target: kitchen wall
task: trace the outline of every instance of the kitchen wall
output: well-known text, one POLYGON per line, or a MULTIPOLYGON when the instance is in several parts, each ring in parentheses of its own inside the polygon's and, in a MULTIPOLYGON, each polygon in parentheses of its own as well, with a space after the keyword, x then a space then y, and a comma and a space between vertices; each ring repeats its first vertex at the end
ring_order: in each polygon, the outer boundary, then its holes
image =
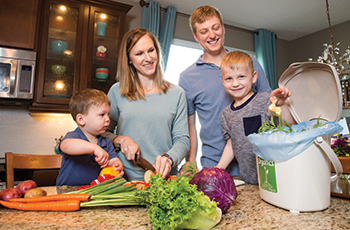
MULTIPOLYGON (((322 30, 307 36, 289 42, 289 50, 288 55, 291 61, 295 62, 300 61, 307 61, 310 57, 315 60, 318 56, 322 55, 323 49, 324 49, 323 44, 325 43, 330 44, 330 37, 328 28, 323 30, 322 30)), ((340 41, 340 53, 343 54, 345 50, 350 44, 350 21, 345 22, 332 27, 334 45, 340 41)), ((326 21, 326 14, 325 19, 326 21)))
MULTIPOLYGON (((289 42, 289 46, 287 50, 287 59, 290 63, 307 61, 309 57, 314 59, 312 60, 317 60, 318 56, 321 56, 324 48, 323 45, 325 43, 330 44, 330 37, 328 28, 306 36, 289 42)), ((334 45, 340 42, 339 48, 340 50, 339 52, 341 55, 345 53, 346 48, 350 46, 350 20, 332 27, 334 45)), ((350 117, 350 109, 343 109, 342 113, 342 117, 350 117)), ((276 61, 279 61, 278 57, 276 61)))
POLYGON ((5 152, 9 151, 17 153, 46 154, 55 154, 54 148, 56 143, 55 138, 58 138, 77 127, 70 114, 29 114, 29 111, 27 107, 0 106, 0 125, 1 129, 0 134, 0 163, 4 163, 5 152))
MULTIPOLYGON (((45 114, 29 114, 28 107, 22 107, 0 106, 0 125, 1 129, 0 136, 0 163, 4 163, 4 152, 9 151, 22 153, 41 154, 45 154, 54 153, 55 139, 76 127, 76 125, 68 114, 63 115, 45 114)), ((309 57, 317 58, 322 52, 323 48, 322 44, 329 41, 328 29, 310 35, 291 42, 277 38, 276 42, 277 62, 277 77, 279 77, 292 62, 307 61, 309 57)), ((254 51, 254 37, 252 32, 228 26, 226 28, 226 38, 225 45, 227 46, 250 51, 254 51)), ((129 0, 119 0, 117 1, 135 6, 127 13, 127 30, 134 28, 141 27, 142 13, 142 9, 137 2, 129 0)), ((188 16, 183 14, 177 14, 174 35, 174 37, 192 41, 194 41, 191 31, 188 24, 188 16)), ((333 27, 334 41, 342 41, 341 47, 350 45, 350 29, 350 21, 333 27)), ((345 51, 345 48, 340 49, 345 51)))
MULTIPOLYGON (((235 48, 254 52, 254 36, 253 31, 250 31, 227 25, 225 26, 226 32, 225 46, 231 47, 235 48)), ((290 46, 290 42, 284 40, 277 37, 276 41, 277 71, 277 79, 284 71, 293 61, 289 54, 290 50, 293 51, 293 50, 290 46)), ((191 30, 189 26, 189 15, 178 13, 176 17, 174 32, 174 38, 182 39, 195 42, 191 30)), ((133 5, 133 8, 128 12, 127 17, 127 30, 134 28, 141 27, 142 13, 142 9, 138 3, 131 0, 113 0, 120 2, 128 4, 133 5)))

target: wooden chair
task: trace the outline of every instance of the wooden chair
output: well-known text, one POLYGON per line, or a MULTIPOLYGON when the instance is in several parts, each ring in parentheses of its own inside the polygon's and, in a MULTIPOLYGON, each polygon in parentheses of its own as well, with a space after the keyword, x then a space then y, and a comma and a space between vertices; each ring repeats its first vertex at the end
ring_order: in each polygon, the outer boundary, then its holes
POLYGON ((5 154, 6 164, 6 187, 9 188, 13 188, 14 186, 14 169, 59 169, 61 166, 62 155, 42 155, 22 154, 18 154, 10 152, 6 152, 5 154))

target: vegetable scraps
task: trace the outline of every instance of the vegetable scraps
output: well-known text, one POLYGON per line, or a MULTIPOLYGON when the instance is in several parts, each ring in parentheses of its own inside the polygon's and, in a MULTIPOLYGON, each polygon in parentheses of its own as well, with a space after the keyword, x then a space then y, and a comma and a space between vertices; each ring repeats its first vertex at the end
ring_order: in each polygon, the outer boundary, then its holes
POLYGON ((194 175, 189 184, 193 184, 197 185, 197 189, 202 192, 206 195, 213 201, 218 202, 218 206, 222 211, 224 213, 233 205, 237 196, 236 186, 235 186, 233 178, 226 172, 222 169, 214 167, 210 168, 204 168, 200 171, 194 175))
MULTIPOLYGON (((287 133, 295 132, 292 127, 292 124, 290 124, 283 120, 281 116, 279 117, 279 121, 277 125, 275 124, 273 116, 271 116, 270 122, 267 120, 265 121, 259 129, 258 132, 260 134, 266 132, 270 132, 272 133, 281 131, 287 133)), ((312 127, 315 128, 321 127, 326 125, 326 122, 323 122, 320 120, 321 116, 321 114, 317 119, 317 123, 312 127)), ((301 132, 305 131, 307 130, 301 130, 301 132)))
POLYGON ((151 177, 148 189, 135 192, 135 197, 138 202, 146 206, 148 210, 148 216, 150 217, 150 221, 156 229, 207 229, 214 227, 221 219, 222 214, 221 210, 217 207, 217 203, 210 201, 209 197, 202 192, 197 190, 197 186, 189 183, 188 177, 180 176, 176 179, 166 180, 159 174, 151 177))

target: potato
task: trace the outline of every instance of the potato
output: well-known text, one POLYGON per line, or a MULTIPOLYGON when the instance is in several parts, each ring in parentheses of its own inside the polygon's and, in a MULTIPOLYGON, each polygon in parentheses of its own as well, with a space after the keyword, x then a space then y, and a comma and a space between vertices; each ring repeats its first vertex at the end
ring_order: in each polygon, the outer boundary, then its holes
POLYGON ((37 185, 35 181, 31 180, 25 180, 27 181, 23 181, 19 183, 16 187, 21 193, 23 195, 28 191, 32 189, 37 187, 37 185))
POLYGON ((147 183, 149 183, 150 179, 150 177, 156 175, 156 173, 155 172, 151 170, 147 170, 144 175, 144 181, 147 183))
POLYGON ((48 193, 44 190, 40 188, 34 188, 30 190, 29 190, 25 193, 24 198, 37 197, 46 196, 47 194, 48 193))
POLYGON ((21 198, 22 196, 22 195, 18 189, 14 188, 10 188, 0 191, 0 200, 7 201, 8 201, 13 198, 21 198))
POLYGON ((277 117, 281 116, 282 110, 281 112, 281 108, 276 106, 276 104, 277 100, 275 100, 268 108, 269 113, 272 115, 277 117))

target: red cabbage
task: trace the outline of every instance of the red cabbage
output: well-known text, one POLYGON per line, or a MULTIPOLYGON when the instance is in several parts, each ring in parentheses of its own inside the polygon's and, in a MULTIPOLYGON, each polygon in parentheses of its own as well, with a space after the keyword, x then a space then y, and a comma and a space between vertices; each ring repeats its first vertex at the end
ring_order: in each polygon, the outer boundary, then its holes
POLYGON ((234 180, 229 174, 222 169, 212 167, 214 168, 203 168, 200 172, 196 173, 192 179, 191 178, 190 184, 197 184, 197 190, 202 191, 206 195, 213 201, 218 202, 218 206, 224 214, 234 203, 235 199, 237 196, 237 192, 234 180))

